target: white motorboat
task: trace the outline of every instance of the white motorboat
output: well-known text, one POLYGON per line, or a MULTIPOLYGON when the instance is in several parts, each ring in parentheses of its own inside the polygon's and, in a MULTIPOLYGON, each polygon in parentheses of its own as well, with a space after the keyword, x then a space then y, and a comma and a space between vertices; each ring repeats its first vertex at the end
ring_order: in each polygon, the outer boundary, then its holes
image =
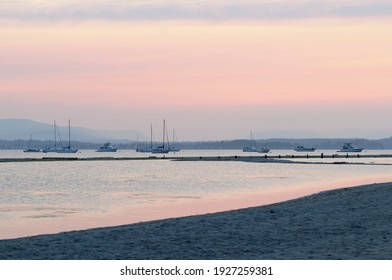
POLYGON ((250 145, 248 146, 247 146, 243 148, 243 152, 257 152, 257 149, 255 145, 250 145))
POLYGON ((358 148, 352 145, 352 143, 345 143, 341 149, 336 152, 360 152, 364 149, 362 148, 358 148))
POLYGON ((262 146, 261 148, 256 151, 259 153, 269 153, 270 151, 270 149, 266 146, 262 146))
POLYGON ((104 145, 100 147, 100 148, 95 151, 97 152, 117 152, 118 149, 113 147, 110 142, 106 142, 108 143, 104 143, 104 145))
POLYGON ((311 147, 307 147, 300 145, 301 146, 297 146, 294 150, 298 152, 314 152, 316 149, 312 147, 310 148, 311 147))

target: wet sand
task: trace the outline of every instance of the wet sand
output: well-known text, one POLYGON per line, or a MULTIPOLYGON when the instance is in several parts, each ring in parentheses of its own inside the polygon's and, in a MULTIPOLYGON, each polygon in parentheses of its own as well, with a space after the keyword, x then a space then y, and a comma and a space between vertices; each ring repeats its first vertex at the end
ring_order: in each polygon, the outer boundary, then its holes
POLYGON ((94 229, 6 240, 0 240, 0 259, 174 259, 298 259, 302 260, 315 259, 362 259, 366 260, 379 259, 392 259, 392 183, 382 183, 327 191, 297 199, 269 205, 205 215, 177 218, 112 227, 94 229))

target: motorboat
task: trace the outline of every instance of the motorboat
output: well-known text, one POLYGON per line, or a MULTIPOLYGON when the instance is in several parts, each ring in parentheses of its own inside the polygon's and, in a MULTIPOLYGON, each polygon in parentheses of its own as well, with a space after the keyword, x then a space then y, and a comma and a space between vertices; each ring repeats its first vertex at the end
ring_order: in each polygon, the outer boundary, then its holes
POLYGON ((362 148, 358 148, 352 145, 354 144, 351 143, 345 143, 341 149, 336 152, 360 152, 364 149, 362 148))
POLYGON ((261 148, 256 151, 259 153, 269 153, 270 151, 270 149, 266 146, 262 146, 261 148))
POLYGON ((301 146, 297 146, 294 150, 298 152, 314 152, 316 149, 312 147, 307 147, 300 145, 301 146))
POLYGON ((104 145, 100 147, 100 148, 95 151, 97 152, 117 152, 117 148, 114 148, 111 144, 110 142, 106 142, 108 143, 104 143, 104 145))
POLYGON ((257 149, 255 145, 250 145, 248 146, 247 146, 243 148, 243 152, 257 152, 257 149))

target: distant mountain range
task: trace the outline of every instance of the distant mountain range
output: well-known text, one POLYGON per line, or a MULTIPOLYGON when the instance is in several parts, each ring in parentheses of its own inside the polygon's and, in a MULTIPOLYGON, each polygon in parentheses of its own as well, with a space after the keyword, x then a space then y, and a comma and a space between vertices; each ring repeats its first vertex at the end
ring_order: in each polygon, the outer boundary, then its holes
MULTIPOLYGON (((29 139, 31 134, 34 140, 40 140, 42 141, 54 139, 54 125, 50 124, 42 123, 26 119, 0 119, 0 140, 6 140, 29 139)), ((143 138, 147 138, 136 130, 120 130, 116 131, 106 130, 96 130, 82 127, 72 126, 71 129, 71 136, 73 141, 100 142, 108 141, 115 142, 120 142, 135 141, 139 134, 143 138)), ((61 126, 57 125, 58 130, 60 135, 63 140, 68 140, 68 127, 61 126)))

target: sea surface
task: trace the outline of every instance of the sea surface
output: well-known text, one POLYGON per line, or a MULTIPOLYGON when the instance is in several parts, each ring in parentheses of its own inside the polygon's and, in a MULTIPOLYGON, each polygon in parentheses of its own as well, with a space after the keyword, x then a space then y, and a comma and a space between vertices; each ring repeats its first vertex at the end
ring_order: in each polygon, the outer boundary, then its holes
MULTIPOLYGON (((272 163, 225 161, 183 161, 161 160, 162 155, 157 155, 158 160, 88 161, 18 162, 0 162, 0 239, 11 238, 132 223, 167 218, 185 216, 229 210, 278 202, 330 189, 365 184, 392 181, 392 158, 307 159, 295 160, 307 163, 272 163), (318 164, 343 162, 347 164, 318 164)), ((116 153, 99 153, 89 150, 82 150, 76 154, 26 153, 14 150, 0 150, 0 158, 83 157, 148 157, 152 154, 137 153, 131 150, 120 150, 116 153)), ((252 154, 234 150, 216 150, 210 151, 190 150, 168 155, 181 157, 194 156, 243 156, 252 154)), ((269 155, 283 155, 300 154, 293 151, 276 150, 269 155)), ((365 151, 360 154, 392 154, 392 151, 365 151)), ((336 151, 317 151, 309 154, 330 154, 336 151)))

